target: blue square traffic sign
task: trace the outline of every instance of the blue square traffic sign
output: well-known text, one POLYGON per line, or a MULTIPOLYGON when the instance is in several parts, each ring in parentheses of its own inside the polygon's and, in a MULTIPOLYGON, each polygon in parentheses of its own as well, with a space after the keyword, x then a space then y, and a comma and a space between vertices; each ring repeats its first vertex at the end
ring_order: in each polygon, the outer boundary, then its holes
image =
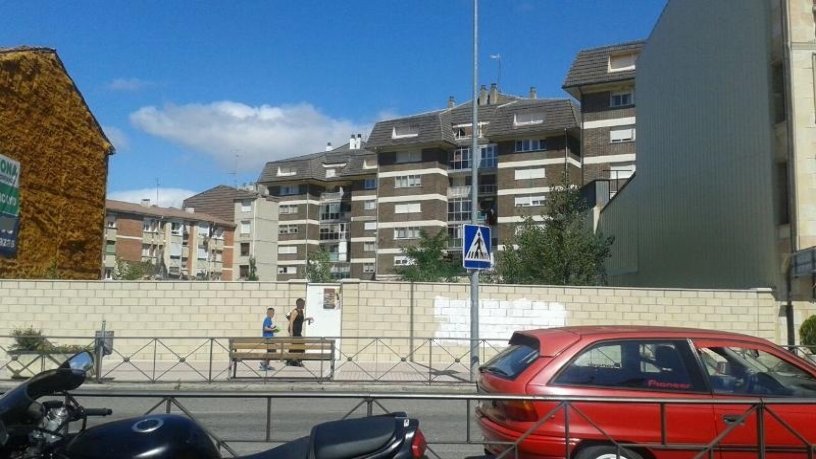
POLYGON ((491 245, 491 234, 490 227, 478 225, 469 225, 467 224, 463 226, 463 235, 464 235, 462 252, 463 258, 463 265, 465 269, 475 269, 480 270, 492 268, 491 245))

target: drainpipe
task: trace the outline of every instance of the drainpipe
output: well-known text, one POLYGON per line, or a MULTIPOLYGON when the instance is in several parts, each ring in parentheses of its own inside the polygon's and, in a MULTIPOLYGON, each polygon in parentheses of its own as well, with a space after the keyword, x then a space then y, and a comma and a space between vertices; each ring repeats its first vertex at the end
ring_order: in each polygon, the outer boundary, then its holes
POLYGON ((792 98, 792 76, 789 68, 791 61, 791 51, 790 20, 787 0, 780 1, 783 40, 784 44, 783 53, 783 62, 785 101, 787 148, 788 198, 786 203, 788 207, 790 247, 789 261, 786 276, 786 300, 785 311, 788 345, 795 345, 796 340, 794 320, 794 308, 792 300, 793 271, 791 265, 793 254, 799 249, 798 245, 796 222, 797 224, 796 191, 795 183, 796 177, 796 170, 794 152, 794 134, 793 121, 795 117, 792 98))

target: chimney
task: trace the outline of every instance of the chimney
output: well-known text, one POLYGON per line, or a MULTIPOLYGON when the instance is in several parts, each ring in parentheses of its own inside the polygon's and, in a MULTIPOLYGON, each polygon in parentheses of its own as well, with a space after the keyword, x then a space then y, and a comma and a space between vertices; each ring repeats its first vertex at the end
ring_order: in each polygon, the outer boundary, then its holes
POLYGON ((144 207, 150 207, 151 201, 149 198, 144 198, 146 199, 142 199, 140 204, 144 207))
POLYGON ((326 146, 325 151, 331 151, 333 149, 332 144, 331 142, 328 142, 326 146))
POLYGON ((448 108, 454 108, 456 104, 454 96, 449 96, 448 103, 448 108))
POLYGON ((362 149, 362 137, 360 133, 357 134, 356 145, 356 149, 362 149))
POLYGON ((537 99, 537 91, 535 86, 531 86, 529 92, 529 98, 532 99, 537 99))
POLYGON ((349 149, 353 150, 356 149, 356 144, 355 135, 353 134, 351 134, 349 144, 349 149))
POLYGON ((486 105, 488 96, 487 90, 485 85, 481 85, 478 101, 478 105, 486 105))
POLYGON ((488 104, 496 104, 498 101, 498 96, 499 92, 498 91, 497 85, 496 83, 492 83, 490 89, 488 97, 488 104))

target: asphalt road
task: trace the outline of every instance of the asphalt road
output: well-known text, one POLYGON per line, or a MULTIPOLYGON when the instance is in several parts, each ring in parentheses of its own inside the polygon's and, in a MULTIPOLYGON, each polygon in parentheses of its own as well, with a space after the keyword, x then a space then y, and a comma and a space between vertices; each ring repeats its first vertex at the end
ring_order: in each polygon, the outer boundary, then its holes
MULTIPOLYGON (((264 442, 266 421, 266 401, 262 399, 184 399, 179 402, 203 425, 218 438, 241 441, 228 443, 239 454, 255 453, 277 445, 264 442)), ((426 436, 432 450, 428 455, 432 458, 461 458, 482 453, 482 446, 461 444, 467 440, 466 401, 407 401, 400 400, 381 402, 387 411, 405 411, 420 420, 420 428, 426 436)), ((314 424, 341 418, 354 408, 359 401, 354 400, 304 399, 272 399, 271 440, 284 441, 307 435, 314 424)), ((93 424, 142 415, 161 399, 153 399, 97 397, 80 398, 80 404, 89 408, 112 408, 114 415, 103 420, 95 420, 93 424)), ((475 423, 471 420, 471 439, 478 442, 481 437, 475 423)), ((364 404, 351 416, 363 416, 367 412, 364 404)), ((374 414, 383 413, 383 409, 375 405, 374 414)), ((156 412, 165 412, 164 404, 156 412)), ((173 412, 180 413, 179 409, 174 407, 173 412)), ((229 453, 225 451, 223 456, 230 457, 229 453)))

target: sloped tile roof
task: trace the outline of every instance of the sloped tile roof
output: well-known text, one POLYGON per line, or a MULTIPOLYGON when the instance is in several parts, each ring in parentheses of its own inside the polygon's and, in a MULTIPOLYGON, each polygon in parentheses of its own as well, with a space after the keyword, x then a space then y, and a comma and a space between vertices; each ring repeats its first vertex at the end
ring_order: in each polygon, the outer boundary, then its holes
POLYGON ((645 45, 645 41, 641 40, 584 50, 580 51, 573 62, 563 85, 564 89, 576 87, 584 85, 626 80, 635 78, 635 70, 615 72, 608 72, 610 55, 623 54, 630 52, 640 52, 645 45))
POLYGON ((376 154, 366 149, 367 143, 363 142, 362 149, 349 149, 349 143, 335 149, 267 163, 260 175, 258 181, 260 183, 288 182, 306 180, 310 179, 324 181, 339 181, 346 180, 349 176, 375 174, 377 170, 367 170, 363 168, 363 162, 366 157, 376 160, 376 154), (281 176, 276 175, 279 167, 286 168, 291 168, 295 171, 295 175, 281 176), (335 177, 327 177, 326 171, 333 168, 336 172, 335 177), (336 167, 327 167, 331 165, 336 167))
POLYGON ((188 212, 184 210, 175 208, 165 208, 154 206, 147 207, 139 204, 113 200, 106 200, 106 210, 110 211, 155 217, 174 218, 191 221, 206 222, 218 224, 229 227, 236 227, 233 222, 224 220, 211 215, 199 212, 188 212))
POLYGON ((183 207, 190 208, 203 212, 227 221, 234 221, 234 201, 240 199, 254 199, 258 197, 258 193, 252 192, 231 187, 224 185, 220 185, 188 198, 183 201, 183 207))

